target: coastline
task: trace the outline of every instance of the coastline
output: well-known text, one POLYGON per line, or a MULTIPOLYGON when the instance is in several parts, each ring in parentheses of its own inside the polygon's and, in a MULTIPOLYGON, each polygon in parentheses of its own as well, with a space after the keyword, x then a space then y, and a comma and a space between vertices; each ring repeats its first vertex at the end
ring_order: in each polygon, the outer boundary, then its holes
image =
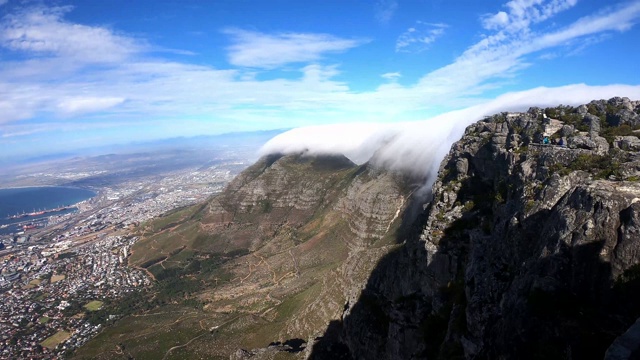
POLYGON ((17 189, 34 188, 44 188, 48 187, 63 188, 80 189, 92 191, 96 193, 97 195, 97 190, 96 190, 92 188, 75 186, 61 185, 31 185, 27 186, 19 186, 1 187, 0 185, 0 191, 3 190, 17 189))
POLYGON ((65 208, 77 207, 79 204, 92 199, 100 195, 99 191, 87 188, 68 186, 25 186, 21 187, 0 188, 0 198, 4 203, 0 208, 0 224, 4 224, 18 220, 23 220, 39 218, 53 212, 50 210, 65 208), (13 220, 10 216, 24 215, 26 212, 27 216, 22 216, 13 220))

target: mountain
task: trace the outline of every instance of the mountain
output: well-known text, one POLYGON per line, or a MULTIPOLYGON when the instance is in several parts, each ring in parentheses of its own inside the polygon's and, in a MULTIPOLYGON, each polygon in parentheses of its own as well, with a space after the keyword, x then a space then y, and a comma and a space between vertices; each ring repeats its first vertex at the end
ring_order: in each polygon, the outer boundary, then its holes
POLYGON ((607 358, 634 358, 640 347, 640 339, 635 328, 616 341, 640 316, 640 266, 640 182, 640 141, 636 130, 640 124, 640 103, 614 97, 608 101, 597 101, 575 108, 532 109, 527 113, 502 113, 469 126, 442 163, 438 178, 433 187, 433 199, 422 218, 422 231, 382 259, 369 278, 359 300, 343 312, 342 320, 327 328, 327 334, 341 334, 314 345, 314 358, 395 359, 441 358, 492 359, 576 359, 607 358))
POLYGON ((327 323, 338 318, 349 299, 355 299, 378 259, 395 247, 404 211, 409 206, 411 193, 421 182, 368 164, 357 166, 342 155, 307 156, 296 154, 266 156, 237 176, 221 194, 200 205, 179 210, 142 226, 139 232, 141 238, 132 249, 129 264, 146 269, 157 281, 156 288, 138 298, 122 301, 111 313, 126 315, 75 354, 77 358, 153 358, 194 356, 204 353, 206 358, 228 357, 240 349, 261 349, 266 354, 297 357, 306 343, 322 333, 327 323), (188 343, 188 348, 175 353, 169 349, 188 343), (122 334, 137 334, 132 339, 122 334))
POLYGON ((128 295, 102 313, 112 325, 74 354, 78 358, 379 359, 603 359, 630 359, 640 352, 640 325, 633 325, 640 316, 640 143, 640 102, 615 97, 576 107, 534 108, 525 113, 499 113, 469 126, 442 162, 430 194, 422 193, 425 179, 413 178, 369 163, 357 166, 341 155, 271 154, 244 171, 219 195, 202 204, 177 210, 140 227, 129 263, 147 270, 158 282, 148 293, 128 295))

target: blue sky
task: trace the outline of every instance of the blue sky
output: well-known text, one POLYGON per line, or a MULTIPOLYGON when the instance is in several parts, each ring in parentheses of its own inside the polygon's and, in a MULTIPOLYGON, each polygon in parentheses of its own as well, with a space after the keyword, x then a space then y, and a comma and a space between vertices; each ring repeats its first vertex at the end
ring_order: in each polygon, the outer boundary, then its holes
MULTIPOLYGON (((427 0, 321 0, 123 1, 119 0, 41 1, 0 0, 0 158, 17 158, 92 146, 160 138, 352 122, 386 123, 422 120, 454 110, 478 105, 508 95, 543 86, 551 88, 577 84, 616 90, 619 84, 621 96, 639 89, 640 1, 562 0, 461 1, 427 0)), ((562 99, 569 103, 573 99, 567 94, 562 99)))

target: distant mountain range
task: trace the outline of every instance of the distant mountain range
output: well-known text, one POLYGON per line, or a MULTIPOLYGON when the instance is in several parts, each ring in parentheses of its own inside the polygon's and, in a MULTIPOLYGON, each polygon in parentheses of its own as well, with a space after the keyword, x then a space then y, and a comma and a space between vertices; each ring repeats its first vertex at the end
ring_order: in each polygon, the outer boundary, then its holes
POLYGON ((275 136, 288 130, 289 129, 277 129, 273 130, 246 132, 237 132, 214 135, 206 135, 191 137, 179 137, 139 142, 134 142, 119 144, 85 148, 73 151, 67 151, 58 153, 54 152, 36 156, 21 158, 14 158, 0 157, 0 164, 5 167, 61 160, 76 157, 96 156, 100 155, 118 153, 118 154, 164 150, 170 149, 207 148, 229 146, 240 146, 253 147, 257 150, 262 145, 275 136))

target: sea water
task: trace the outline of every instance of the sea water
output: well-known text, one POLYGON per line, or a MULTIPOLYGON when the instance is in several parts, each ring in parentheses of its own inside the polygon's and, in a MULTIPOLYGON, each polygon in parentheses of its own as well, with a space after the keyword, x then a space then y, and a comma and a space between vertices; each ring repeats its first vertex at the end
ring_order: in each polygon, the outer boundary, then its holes
MULTIPOLYGON (((22 217, 18 219, 10 219, 11 216, 54 209, 60 207, 73 205, 97 195, 94 191, 79 188, 67 187, 55 187, 34 187, 8 188, 0 189, 0 225, 13 224, 20 221, 25 221, 68 212, 69 210, 61 212, 53 212, 38 216, 22 217)), ((0 230, 0 234, 6 232, 7 228, 0 230)))

